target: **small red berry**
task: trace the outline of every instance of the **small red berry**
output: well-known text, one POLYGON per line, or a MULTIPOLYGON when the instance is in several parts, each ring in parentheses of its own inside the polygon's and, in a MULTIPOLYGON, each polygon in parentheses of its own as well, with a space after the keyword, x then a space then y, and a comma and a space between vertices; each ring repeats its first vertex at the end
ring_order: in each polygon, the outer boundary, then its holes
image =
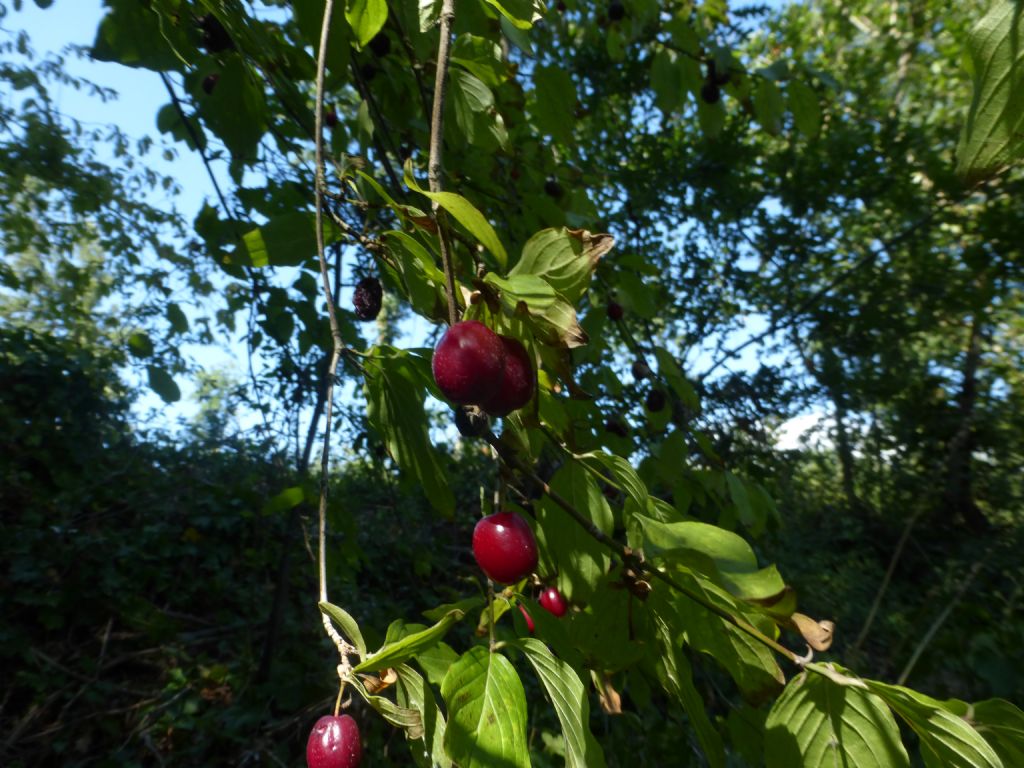
POLYGON ((358 726, 350 715, 328 716, 320 717, 310 734, 307 744, 306 756, 308 768, 357 768, 361 760, 362 751, 358 726))
POLYGON ((535 630, 535 626, 534 622, 532 618, 524 606, 520 603, 518 607, 522 614, 526 623, 527 628, 530 634, 534 634, 535 630))
POLYGON ((562 617, 567 611, 568 605, 564 597, 556 587, 550 586, 542 590, 539 597, 539 604, 549 612, 557 617, 562 617))
POLYGON ((212 94, 220 78, 219 73, 211 73, 204 78, 201 84, 203 92, 208 95, 212 94))
POLYGON ((533 572, 538 562, 537 544, 533 532, 523 518, 514 512, 504 511, 486 516, 477 522, 472 537, 472 550, 478 565, 491 580, 503 584, 514 583, 533 572))
POLYGON ((622 305, 613 300, 609 300, 606 307, 607 317, 613 321, 617 321, 622 319, 624 312, 622 305))

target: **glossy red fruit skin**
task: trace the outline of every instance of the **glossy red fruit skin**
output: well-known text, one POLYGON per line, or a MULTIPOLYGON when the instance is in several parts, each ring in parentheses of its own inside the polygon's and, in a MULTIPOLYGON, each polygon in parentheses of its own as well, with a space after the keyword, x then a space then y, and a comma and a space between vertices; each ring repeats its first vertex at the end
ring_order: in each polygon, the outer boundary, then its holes
POLYGON ((568 609, 568 605, 563 596, 555 586, 550 586, 543 589, 540 594, 538 602, 544 608, 556 617, 560 617, 564 616, 568 609))
POLYGON ((476 523, 472 538, 472 550, 478 565, 491 580, 503 584, 515 583, 535 570, 538 562, 537 546, 533 532, 523 518, 514 512, 503 511, 484 517, 476 523))
POLYGON ((491 416, 504 416, 527 405, 532 397, 535 389, 535 376, 530 356, 524 345, 512 337, 500 336, 505 352, 504 378, 496 394, 480 406, 491 416))
POLYGON ((534 622, 532 618, 526 609, 522 604, 519 604, 519 609, 523 616, 528 630, 532 636, 535 632, 535 626, 534 622))
POLYGON ((361 761, 362 751, 358 726, 353 718, 348 715, 335 716, 325 715, 318 720, 310 734, 307 744, 306 756, 308 768, 356 768, 361 761))
POLYGON ((447 398, 454 403, 465 405, 481 405, 495 395, 502 384, 505 368, 505 347, 498 335, 478 321, 463 321, 451 326, 443 336, 434 351, 432 365, 435 382, 447 398))

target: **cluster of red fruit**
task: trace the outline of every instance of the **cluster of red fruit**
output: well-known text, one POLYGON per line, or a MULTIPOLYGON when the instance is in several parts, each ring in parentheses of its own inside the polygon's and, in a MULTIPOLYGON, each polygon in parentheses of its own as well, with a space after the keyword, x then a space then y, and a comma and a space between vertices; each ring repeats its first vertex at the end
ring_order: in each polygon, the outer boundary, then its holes
MULTIPOLYGON (((475 526, 472 539, 472 550, 478 565, 492 581, 507 584, 517 582, 535 571, 538 562, 537 547, 534 535, 528 524, 517 514, 506 510, 483 517, 475 526)), ((560 591, 554 585, 542 589, 539 599, 540 605, 555 616, 560 617, 566 613, 568 605, 560 591)), ((521 603, 520 609, 531 634, 535 631, 534 621, 521 603)))
MULTIPOLYGON (((478 321, 463 321, 451 326, 435 348, 432 365, 435 381, 448 400, 461 405, 476 405, 492 416, 503 416, 527 405, 535 390, 535 374, 527 351, 517 339, 498 335, 478 321)), ((505 511, 482 518, 473 530, 472 547, 477 563, 491 580, 504 584, 515 583, 535 571, 538 561, 537 546, 533 531, 518 514, 505 511)), ((307 768, 356 768, 361 760, 361 745, 357 723, 348 715, 322 717, 317 721, 307 743, 307 768)), ((357 315, 376 315, 361 305, 368 304, 379 310, 379 283, 369 287, 364 280, 355 298, 357 315)), ((568 605, 556 587, 548 587, 540 594, 539 603, 557 617, 565 614, 568 605)), ((521 605, 530 633, 534 631, 533 620, 521 605)))
POLYGON ((463 321, 452 325, 443 336, 434 351, 432 365, 435 381, 445 396, 455 404, 478 406, 491 416, 504 416, 526 405, 532 398, 535 386, 535 376, 529 355, 522 343, 511 337, 498 335, 478 321, 463 321))

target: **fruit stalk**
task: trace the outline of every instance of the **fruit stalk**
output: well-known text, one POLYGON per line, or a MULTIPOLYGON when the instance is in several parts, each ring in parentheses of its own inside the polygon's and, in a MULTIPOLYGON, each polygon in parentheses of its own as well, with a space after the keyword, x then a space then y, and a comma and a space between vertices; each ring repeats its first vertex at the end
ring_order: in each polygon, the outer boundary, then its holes
MULTIPOLYGON (((443 119, 447 77, 450 55, 451 32, 454 15, 454 0, 443 0, 440 18, 440 32, 432 111, 428 166, 429 191, 436 193, 442 191, 443 155, 443 119)), ((455 325, 457 318, 457 310, 453 266, 446 217, 437 200, 432 200, 432 210, 438 229, 440 251, 446 280, 446 292, 448 307, 449 325, 455 325)))

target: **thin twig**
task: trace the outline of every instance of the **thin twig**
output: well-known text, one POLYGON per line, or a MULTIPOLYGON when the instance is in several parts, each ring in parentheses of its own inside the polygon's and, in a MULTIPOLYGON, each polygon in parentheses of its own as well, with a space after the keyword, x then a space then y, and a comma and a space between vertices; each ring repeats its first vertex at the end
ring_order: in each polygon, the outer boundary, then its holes
MULTIPOLYGON (((431 129, 428 166, 428 175, 430 191, 435 193, 442 192, 444 108, 447 76, 450 56, 451 30, 455 13, 453 0, 443 0, 440 18, 440 32, 431 121, 431 129)), ((446 215, 436 200, 432 200, 432 211, 438 228, 440 251, 445 274, 449 321, 450 325, 455 325, 457 316, 456 298, 451 249, 447 233, 446 215)))
MULTIPOLYGON (((324 191, 326 187, 323 141, 323 99, 327 49, 334 0, 325 0, 325 4, 317 62, 315 118, 316 210, 316 238, 319 264, 324 297, 326 301, 332 338, 332 352, 326 376, 326 412, 323 448, 321 456, 321 470, 318 529, 319 602, 328 602, 326 567, 326 522, 329 481, 330 442, 333 412, 334 383, 338 364, 345 347, 341 336, 326 258, 323 230, 324 191)), ((322 614, 322 620, 326 632, 338 649, 342 669, 348 666, 348 654, 355 651, 337 632, 326 614, 322 614)))
POLYGON ((897 685, 903 685, 906 681, 917 662, 940 628, 963 597, 972 582, 984 565, 985 560, 983 559, 974 563, 971 569, 943 610, 934 621, 920 641, 897 680, 897 685))

